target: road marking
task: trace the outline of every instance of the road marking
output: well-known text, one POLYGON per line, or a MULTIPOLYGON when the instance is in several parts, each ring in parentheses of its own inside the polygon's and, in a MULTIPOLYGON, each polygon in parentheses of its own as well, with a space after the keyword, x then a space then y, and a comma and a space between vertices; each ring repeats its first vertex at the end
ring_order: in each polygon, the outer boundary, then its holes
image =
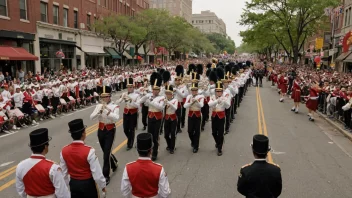
POLYGON ((114 154, 120 150, 124 145, 126 145, 128 140, 126 139, 116 147, 112 152, 114 154))
MULTIPOLYGON (((258 102, 259 100, 259 105, 258 112, 260 111, 263 127, 263 129, 262 131, 260 126, 259 128, 259 134, 263 134, 268 137, 268 134, 266 124, 264 113, 264 112, 261 99, 260 92, 258 87, 256 87, 257 97, 258 102)), ((267 158, 269 163, 272 163, 273 165, 273 161, 272 157, 271 152, 268 152, 267 158)), ((258 125, 260 122, 261 121, 258 121, 258 125)), ((259 118, 258 120, 260 120, 259 118)))
POLYGON ((9 187, 13 184, 14 184, 16 180, 14 179, 11 180, 5 184, 1 186, 0 187, 0 192, 9 187))
POLYGON ((6 130, 2 131, 7 134, 13 134, 13 132, 9 131, 4 131, 6 130))
POLYGON ((0 165, 0 167, 3 167, 13 163, 15 161, 10 161, 12 162, 7 162, 0 165))
POLYGON ((17 165, 14 166, 0 173, 0 176, 2 176, 7 173, 14 170, 15 168, 16 170, 17 165))

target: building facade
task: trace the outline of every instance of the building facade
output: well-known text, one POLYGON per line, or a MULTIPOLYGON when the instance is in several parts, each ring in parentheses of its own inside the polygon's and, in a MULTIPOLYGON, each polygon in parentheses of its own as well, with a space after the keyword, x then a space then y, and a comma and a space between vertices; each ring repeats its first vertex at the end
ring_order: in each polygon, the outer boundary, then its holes
POLYGON ((112 43, 96 36, 91 27, 94 21, 106 16, 113 14, 134 16, 136 13, 149 8, 149 0, 82 0, 78 1, 66 0, 1 0, 0 5, 0 46, 11 46, 24 48, 30 53, 34 55, 38 59, 31 62, 23 61, 16 67, 36 72, 43 72, 44 68, 48 69, 57 70, 63 67, 70 69, 81 69, 87 67, 96 67, 105 66, 106 57, 112 56, 106 48, 112 47, 112 43))
POLYGON ((226 25, 222 19, 218 18, 216 14, 215 13, 208 10, 206 11, 201 11, 201 13, 199 14, 193 14, 192 17, 192 25, 197 28, 201 31, 205 33, 217 33, 221 34, 225 36, 227 35, 226 30, 226 25))
POLYGON ((191 23, 192 17, 192 0, 150 0, 150 6, 151 8, 160 9, 164 9, 169 11, 172 16, 178 16, 182 17, 187 21, 190 23, 191 23))

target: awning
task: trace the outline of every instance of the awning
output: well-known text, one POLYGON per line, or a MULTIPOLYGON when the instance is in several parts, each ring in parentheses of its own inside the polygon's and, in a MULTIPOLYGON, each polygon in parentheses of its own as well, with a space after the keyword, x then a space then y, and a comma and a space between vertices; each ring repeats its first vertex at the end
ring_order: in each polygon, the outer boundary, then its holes
POLYGON ((130 54, 129 54, 125 51, 124 50, 123 56, 124 56, 128 59, 133 59, 130 54))
POLYGON ((103 49, 108 53, 109 54, 110 54, 113 59, 121 59, 121 56, 116 52, 114 48, 107 47, 103 49))
POLYGON ((24 48, 20 48, 10 47, 0 46, 0 60, 18 60, 22 61, 31 60, 38 60, 38 57, 37 57, 30 53, 25 49, 24 48))
POLYGON ((102 47, 98 46, 91 46, 85 45, 82 47, 82 51, 86 53, 87 55, 92 56, 109 56, 103 49, 102 47))
POLYGON ((150 51, 147 53, 149 56, 154 56, 155 55, 154 52, 150 51))
POLYGON ((348 58, 344 58, 346 59, 342 62, 352 62, 352 55, 350 51, 349 54, 347 57, 348 58))
POLYGON ((340 62, 346 59, 346 57, 350 55, 352 52, 350 51, 343 53, 339 56, 337 57, 335 61, 338 62, 340 62))

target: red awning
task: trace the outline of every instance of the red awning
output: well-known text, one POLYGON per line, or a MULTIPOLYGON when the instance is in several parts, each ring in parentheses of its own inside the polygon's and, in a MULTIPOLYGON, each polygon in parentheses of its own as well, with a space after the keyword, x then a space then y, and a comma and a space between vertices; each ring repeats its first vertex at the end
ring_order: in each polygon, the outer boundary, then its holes
POLYGON ((0 60, 24 60, 22 61, 29 60, 38 60, 38 57, 37 57, 32 54, 31 54, 23 48, 18 48, 12 47, 0 46, 0 60))

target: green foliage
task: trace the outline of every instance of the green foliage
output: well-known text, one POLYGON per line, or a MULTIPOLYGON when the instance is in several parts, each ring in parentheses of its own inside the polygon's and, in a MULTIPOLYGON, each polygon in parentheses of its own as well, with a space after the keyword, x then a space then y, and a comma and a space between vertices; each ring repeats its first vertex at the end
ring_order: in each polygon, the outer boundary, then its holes
POLYGON ((207 34, 207 37, 214 46, 217 52, 219 53, 223 53, 223 51, 227 51, 229 54, 233 54, 234 53, 236 48, 235 45, 234 41, 230 38, 222 35, 223 34, 215 33, 210 33, 212 34, 207 34))

